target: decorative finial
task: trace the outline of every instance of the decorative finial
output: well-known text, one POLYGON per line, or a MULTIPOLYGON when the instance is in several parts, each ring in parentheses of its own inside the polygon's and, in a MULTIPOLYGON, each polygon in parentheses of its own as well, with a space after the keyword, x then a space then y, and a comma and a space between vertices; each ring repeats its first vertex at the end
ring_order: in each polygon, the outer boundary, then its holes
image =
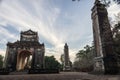
POLYGON ((95 3, 93 4, 97 4, 101 2, 99 0, 95 0, 95 3))
POLYGON ((65 45, 66 46, 68 46, 66 42, 65 45))

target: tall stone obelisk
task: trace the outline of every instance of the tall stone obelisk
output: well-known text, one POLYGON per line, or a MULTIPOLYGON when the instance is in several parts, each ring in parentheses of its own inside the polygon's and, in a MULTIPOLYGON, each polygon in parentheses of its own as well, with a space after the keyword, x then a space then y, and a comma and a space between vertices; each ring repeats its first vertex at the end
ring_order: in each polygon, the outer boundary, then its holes
POLYGON ((108 74, 114 74, 118 72, 117 60, 116 55, 114 52, 113 41, 112 33, 111 31, 110 24, 108 18, 108 14, 107 9, 106 9, 104 4, 102 4, 99 0, 95 0, 94 7, 92 9, 92 13, 91 17, 92 15, 93 27, 94 40, 95 48, 96 55, 95 60, 95 70, 98 71, 103 71, 108 74))
POLYGON ((66 71, 70 71, 71 70, 69 57, 69 49, 67 43, 65 43, 64 50, 64 66, 63 70, 66 71))

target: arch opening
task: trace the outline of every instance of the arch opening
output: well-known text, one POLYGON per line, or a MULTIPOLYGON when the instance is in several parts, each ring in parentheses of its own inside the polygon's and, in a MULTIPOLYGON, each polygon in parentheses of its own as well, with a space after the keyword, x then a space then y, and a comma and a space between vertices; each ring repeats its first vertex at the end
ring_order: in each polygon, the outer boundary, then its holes
POLYGON ((31 57, 32 53, 29 51, 23 50, 25 51, 22 51, 18 54, 17 59, 17 64, 16 68, 18 71, 30 68, 31 66, 31 57))

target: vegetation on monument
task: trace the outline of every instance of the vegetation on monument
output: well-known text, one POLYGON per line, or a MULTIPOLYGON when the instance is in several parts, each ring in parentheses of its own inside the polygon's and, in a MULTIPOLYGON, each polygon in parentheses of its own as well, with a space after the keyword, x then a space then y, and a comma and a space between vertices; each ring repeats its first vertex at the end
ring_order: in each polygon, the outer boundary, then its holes
POLYGON ((120 0, 100 0, 106 4, 106 6, 109 6, 111 3, 113 1, 118 4, 120 4, 120 0))
MULTIPOLYGON (((100 1, 104 4, 105 4, 106 7, 109 7, 111 3, 112 2, 116 2, 114 3, 120 4, 120 0, 98 0, 100 1)), ((74 1, 83 1, 81 0, 71 0, 74 1)))
MULTIPOLYGON (((120 0, 100 0, 101 1, 107 4, 108 4, 112 3, 110 2, 113 1, 117 3, 120 4, 120 0)), ((74 1, 82 1, 80 0, 71 0, 74 1)))

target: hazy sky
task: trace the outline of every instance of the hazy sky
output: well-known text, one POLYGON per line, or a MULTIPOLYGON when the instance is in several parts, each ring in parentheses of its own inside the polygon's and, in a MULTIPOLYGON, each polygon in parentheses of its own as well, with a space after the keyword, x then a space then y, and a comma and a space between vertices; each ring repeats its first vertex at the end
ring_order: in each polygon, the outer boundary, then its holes
MULTIPOLYGON (((74 1, 74 2, 71 0, 2 0, 2 1, 0 4, 0 54, 4 55, 6 50, 6 44, 8 41, 11 42, 15 42, 16 40, 20 40, 20 33, 21 31, 25 31, 31 29, 38 32, 39 36, 40 43, 44 43, 45 45, 46 52, 45 55, 53 55, 59 60, 61 54, 63 54, 63 50, 65 42, 66 43, 68 43, 69 47, 70 57, 73 62, 75 55, 78 50, 82 49, 85 45, 90 44, 92 43, 93 39, 92 25, 91 16, 91 8, 93 7, 94 1, 95 0, 88 0, 74 1)), ((114 14, 119 12, 119 6, 112 4, 112 6, 108 9, 109 13, 109 16, 114 17, 114 14)))

